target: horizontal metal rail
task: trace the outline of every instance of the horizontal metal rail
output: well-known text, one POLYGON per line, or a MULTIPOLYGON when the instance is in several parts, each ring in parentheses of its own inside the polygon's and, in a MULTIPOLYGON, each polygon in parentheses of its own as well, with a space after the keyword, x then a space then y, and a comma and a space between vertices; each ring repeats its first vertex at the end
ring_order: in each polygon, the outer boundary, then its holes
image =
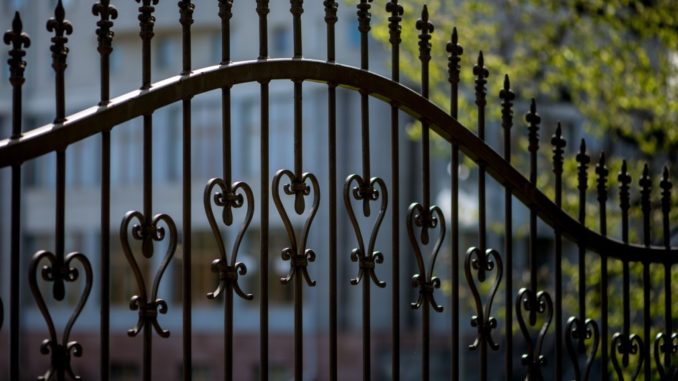
POLYGON ((563 236, 581 243, 604 258, 615 258, 625 261, 669 264, 678 263, 678 248, 670 248, 629 244, 603 236, 583 226, 554 203, 488 145, 443 110, 418 93, 407 87, 380 75, 349 66, 306 59, 270 59, 272 60, 248 61, 209 67, 184 75, 172 77, 156 83, 144 90, 136 90, 113 99, 106 105, 92 107, 67 117, 63 123, 46 125, 27 132, 18 139, 5 139, 0 142, 0 168, 15 165, 50 152, 61 151, 69 145, 117 125, 178 101, 214 90, 239 84, 283 80, 320 82, 365 92, 371 96, 395 105, 415 118, 428 121, 432 129, 450 143, 458 144, 461 151, 475 162, 481 161, 486 164, 487 173, 511 190, 512 194, 534 210, 545 223, 559 228, 563 236))

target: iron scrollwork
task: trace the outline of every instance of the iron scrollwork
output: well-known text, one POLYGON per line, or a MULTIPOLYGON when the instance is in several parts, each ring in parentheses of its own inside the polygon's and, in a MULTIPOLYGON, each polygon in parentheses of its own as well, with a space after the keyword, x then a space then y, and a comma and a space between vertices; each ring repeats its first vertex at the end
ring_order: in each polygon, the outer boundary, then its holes
POLYGON ((375 272, 375 264, 381 264, 384 260, 383 254, 378 251, 374 251, 376 240, 381 225, 384 218, 388 203, 387 187, 381 178, 374 177, 368 182, 359 175, 355 174, 348 177, 345 182, 344 189, 344 203, 356 236, 358 247, 354 249, 351 254, 351 261, 359 263, 359 271, 356 277, 350 280, 352 285, 357 285, 364 276, 370 278, 377 286, 382 288, 386 286, 385 282, 379 280, 375 272), (351 194, 355 200, 363 201, 363 215, 368 218, 371 214, 369 202, 381 199, 379 210, 371 232, 367 247, 365 245, 358 221, 356 217, 354 209, 351 203, 351 194), (352 187, 353 182, 357 185, 352 187))
POLYGON ((550 326, 553 316, 554 308, 552 300, 549 294, 544 291, 540 291, 535 295, 534 291, 523 287, 519 292, 516 301, 516 316, 522 333, 527 345, 527 353, 522 355, 522 364, 528 368, 528 373, 525 380, 536 381, 544 380, 540 369, 546 364, 546 358, 541 354, 544 339, 550 326), (535 338, 528 327, 534 327, 537 323, 537 315, 543 315, 543 323, 535 338), (524 312, 529 312, 528 322, 525 319, 524 312))
POLYGON ((428 210, 418 203, 414 203, 409 207, 407 221, 407 229, 409 238, 412 244, 419 272, 412 277, 412 286, 419 289, 419 295, 416 302, 411 303, 412 309, 419 309, 424 303, 429 303, 436 312, 442 312, 444 307, 437 303, 433 295, 434 290, 441 287, 441 283, 440 279, 432 275, 438 254, 445 236, 445 222, 442 210, 437 206, 431 206, 428 210), (430 258, 429 271, 427 272, 421 248, 419 242, 425 245, 429 243, 430 238, 429 233, 429 229, 439 228, 440 233, 438 238, 433 247, 430 258), (421 229, 419 241, 415 234, 415 226, 421 229))
POLYGON ((477 315, 474 315, 471 320, 471 326, 477 328, 478 334, 474 342, 469 347, 470 350, 477 350, 482 342, 488 343, 492 350, 499 350, 499 344, 495 342, 492 336, 492 332, 497 326, 497 319, 491 316, 492 305, 502 279, 503 271, 503 264, 499 253, 493 249, 487 249, 484 254, 478 247, 472 247, 467 251, 464 265, 466 278, 472 293, 476 307, 477 315), (488 272, 496 271, 496 274, 489 294, 489 298, 484 308, 480 294, 474 277, 472 273, 474 270, 477 274, 478 282, 485 282, 488 272))
POLYGON ((164 338, 169 337, 170 332, 161 328, 157 319, 158 313, 166 314, 169 309, 165 300, 158 298, 159 286, 163 275, 175 253, 177 242, 177 230, 174 222, 167 214, 156 214, 148 224, 140 211, 131 211, 126 213, 122 221, 120 231, 120 238, 123 251, 133 271, 139 292, 130 299, 129 305, 131 310, 138 311, 139 317, 136 325, 128 331, 128 336, 135 337, 142 329, 148 329, 152 326, 158 335, 164 338), (161 242, 168 235, 168 246, 164 257, 153 279, 150 295, 147 290, 145 279, 132 251, 130 244, 128 231, 130 230, 130 226, 134 220, 138 220, 131 228, 131 234, 134 239, 142 242, 142 254, 147 259, 152 257, 153 251, 148 249, 145 242, 161 242), (163 227, 161 223, 165 225, 168 231, 163 227))
POLYGON ((583 325, 580 318, 574 317, 570 317, 567 322, 565 340, 569 356, 572 362, 576 380, 588 380, 591 369, 600 341, 600 335, 598 325, 593 319, 586 319, 583 325), (591 341, 590 349, 586 358, 586 361, 583 369, 581 369, 578 358, 578 354, 586 353, 586 341, 591 341))
POLYGON ((224 180, 219 178, 212 178, 207 184, 203 197, 205 212, 219 251, 220 257, 212 261, 211 270, 219 275, 219 284, 215 290, 207 294, 208 299, 215 299, 230 285, 237 294, 244 299, 253 300, 253 295, 243 291, 238 284, 238 277, 247 274, 246 264, 237 261, 237 256, 245 233, 251 223, 254 211, 254 198, 253 193, 249 185, 243 182, 235 182, 229 190, 224 180), (234 224, 233 209, 238 209, 246 206, 244 219, 231 248, 230 259, 226 251, 224 241, 214 215, 213 204, 222 208, 222 221, 227 227, 234 224), (213 193, 216 187, 218 192, 213 193))
POLYGON ((623 369, 621 368, 628 368, 630 364, 630 356, 638 356, 638 361, 635 369, 632 373, 630 381, 633 381, 637 379, 643 367, 644 357, 644 347, 642 338, 635 334, 625 335, 622 333, 615 333, 611 341, 612 355, 611 354, 612 363, 619 380, 624 380, 623 369), (621 365, 618 358, 621 354, 621 365))
POLYGON ((314 174, 307 172, 298 177, 290 170, 279 170, 274 177, 272 183, 272 197, 286 230, 291 246, 283 249, 281 253, 282 260, 290 261, 290 272, 280 280, 284 284, 288 284, 295 275, 303 277, 309 286, 315 286, 316 282, 312 280, 307 270, 308 262, 315 262, 316 255, 314 251, 306 246, 311 225, 319 207, 320 197, 320 190, 318 180, 314 174), (291 221, 280 196, 280 182, 284 176, 291 181, 283 186, 283 191, 286 195, 295 197, 294 210, 299 215, 303 214, 306 209, 304 197, 313 194, 313 199, 309 214, 306 219, 301 234, 301 240, 298 239, 291 221), (306 185, 307 181, 311 182, 311 186, 306 185))
POLYGON ((678 334, 674 333, 669 336, 666 333, 662 332, 656 335, 654 343, 654 357, 657 368, 658 371, 662 380, 674 380, 678 379, 678 368, 672 362, 670 365, 666 364, 664 359, 665 355, 671 356, 678 353, 678 334))
POLYGON ((73 371, 71 364, 71 357, 81 357, 83 353, 82 345, 76 341, 70 340, 71 331, 85 304, 91 291, 93 280, 92 266, 84 254, 77 252, 72 252, 65 257, 61 263, 56 255, 51 252, 42 250, 36 253, 31 260, 29 271, 29 284, 38 308, 43 316, 49 330, 49 337, 41 342, 40 351, 43 355, 51 355, 51 368, 37 379, 48 381, 53 379, 62 380, 67 376, 78 381, 80 377, 73 371), (42 279, 46 282, 55 282, 58 277, 57 273, 64 274, 62 280, 69 283, 77 281, 80 276, 79 271, 73 266, 78 261, 85 272, 84 287, 76 305, 64 328, 61 340, 58 339, 55 324, 46 304, 45 299, 38 285, 37 273, 40 272, 42 279), (44 259, 50 263, 39 268, 38 266, 44 259))

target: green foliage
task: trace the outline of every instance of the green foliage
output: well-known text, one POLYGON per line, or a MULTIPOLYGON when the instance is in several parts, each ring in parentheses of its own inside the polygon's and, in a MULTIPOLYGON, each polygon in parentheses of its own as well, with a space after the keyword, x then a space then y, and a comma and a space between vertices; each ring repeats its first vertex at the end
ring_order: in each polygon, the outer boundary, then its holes
MULTIPOLYGON (((446 46, 454 26, 458 30, 459 42, 464 48, 460 86, 459 121, 475 131, 477 115, 474 99, 472 68, 481 49, 489 71, 487 121, 496 125, 500 119, 499 95, 504 73, 510 74, 512 87, 519 100, 537 99, 538 104, 570 103, 580 113, 589 134, 602 140, 609 157, 620 151, 634 151, 656 171, 667 162, 675 169, 678 162, 678 73, 678 0, 399 0, 404 9, 400 69, 406 83, 417 86, 421 75, 415 23, 426 3, 435 29, 431 42, 433 48, 430 68, 431 100, 449 111, 449 90, 446 46)), ((610 337, 622 326, 621 263, 612 259, 609 263, 610 288, 610 337)), ((587 315, 600 320, 600 258, 591 252, 587 257, 587 315)), ((565 159, 563 179, 563 207, 569 214, 576 215, 579 204, 577 189, 577 163, 572 156, 565 159)), ((608 232, 619 239, 620 223, 617 196, 617 176, 622 163, 618 160, 608 160, 610 197, 608 203, 608 232)), ((651 271, 653 336, 663 327, 664 273, 661 266, 653 266, 651 271)), ((577 304, 578 264, 575 258, 566 258, 562 264, 565 283, 563 305, 566 317, 575 312, 577 304)), ((631 267, 632 284, 631 303, 632 319, 638 322, 643 307, 642 288, 642 266, 635 264, 631 267)), ((589 187, 587 226, 599 231, 594 170, 598 158, 595 154, 588 169, 589 187)), ((374 11, 373 37, 389 47, 388 13, 374 11)), ((634 191, 632 197, 630 241, 639 243, 642 233, 635 222, 640 221, 639 195, 634 191)), ((652 226, 661 227, 661 215, 658 210, 659 177, 654 175, 652 197, 654 206, 652 226)), ((544 169, 538 178, 538 187, 553 199, 553 175, 544 169)), ((514 150, 513 162, 519 167, 525 165, 526 140, 522 138, 514 150)), ((629 161, 629 171, 633 179, 632 189, 637 189, 643 162, 629 161)), ((550 149, 541 149, 540 168, 550 168, 550 149)), ((521 127, 525 103, 517 102, 515 125, 521 127)), ((678 287, 678 274, 674 271, 672 277, 673 293, 678 287)), ((662 232, 655 228, 653 235, 654 242, 661 242, 662 232)), ((569 153, 580 143, 568 141, 569 153)), ((409 130, 413 138, 419 137, 416 126, 409 130)), ((670 220, 676 220, 678 209, 674 207, 670 220)), ((642 327, 634 325, 633 331, 642 335, 642 327)), ((548 137, 542 136, 542 146, 547 146, 548 137)), ((524 227, 516 226, 514 232, 524 231, 524 227)), ((676 205, 676 191, 671 204, 676 205)), ((497 234, 504 229, 493 227, 497 234)), ((550 132, 555 126, 544 126, 550 132)))
MULTIPOLYGON (((406 12, 403 17, 401 72, 412 83, 420 82, 420 64, 418 58, 417 31, 414 26, 424 4, 428 5, 432 21, 436 28, 432 38, 433 54, 430 76, 432 86, 431 99, 442 107, 449 107, 447 72, 445 47, 453 27, 457 27, 461 44, 465 50, 462 60, 462 89, 466 89, 460 101, 460 122, 472 129, 476 126, 472 87, 472 68, 478 53, 482 49, 491 75, 488 85, 488 101, 498 94, 504 73, 508 73, 519 99, 535 98, 543 100, 571 102, 587 120, 590 132, 599 136, 612 134, 638 148, 641 153, 650 158, 657 151, 670 152, 674 163, 678 152, 678 129, 670 128, 678 123, 678 53, 674 49, 678 44, 678 2, 671 0, 638 1, 628 0, 583 1, 579 0, 509 0, 503 1, 483 0, 400 0, 406 12)), ((388 46, 388 15, 382 11, 374 11, 373 37, 388 46)), ((490 117, 499 120, 499 107, 489 107, 490 117)))

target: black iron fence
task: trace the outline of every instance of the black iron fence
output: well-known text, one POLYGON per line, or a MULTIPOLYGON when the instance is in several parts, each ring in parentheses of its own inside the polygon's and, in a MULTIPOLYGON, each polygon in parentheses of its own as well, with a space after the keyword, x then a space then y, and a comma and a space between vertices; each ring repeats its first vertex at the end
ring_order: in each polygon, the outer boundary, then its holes
POLYGON ((101 97, 99 104, 71 116, 66 116, 64 78, 69 50, 66 43, 73 30, 60 0, 46 28, 52 35, 51 54, 56 83, 54 123, 23 132, 22 95, 26 50, 31 45, 18 12, 3 40, 10 45, 10 81, 13 91, 11 137, 0 142, 0 167, 11 167, 11 265, 2 275, 11 279, 8 313, 10 380, 20 380, 21 311, 19 296, 23 252, 21 246, 22 166, 42 155, 56 155, 55 248, 36 252, 29 261, 28 286, 48 329, 39 351, 52 359, 43 379, 75 379, 78 357, 87 357, 87 348, 70 338, 95 282, 100 282, 100 380, 110 378, 110 271, 111 129, 134 118, 143 118, 143 209, 123 215, 118 239, 138 288, 128 305, 138 316, 138 323, 126 333, 143 343, 142 379, 151 380, 153 345, 171 333, 163 328, 162 315, 172 313, 158 290, 180 240, 182 245, 182 323, 183 379, 191 379, 192 356, 191 201, 191 97, 215 90, 221 90, 223 171, 203 188, 204 211, 219 251, 211 265, 219 284, 207 297, 224 299, 224 378, 233 379, 234 296, 248 300, 254 297, 238 283, 248 270, 238 259, 239 248, 258 207, 260 229, 259 286, 256 291, 260 308, 260 376, 269 379, 269 219, 280 219, 290 242, 279 253, 289 264, 289 273, 279 281, 293 290, 294 332, 294 378, 304 380, 303 290, 325 281, 328 285, 328 370, 322 377, 334 380, 338 378, 338 287, 362 286, 362 378, 372 378, 371 286, 391 288, 392 378, 398 379, 404 364, 401 357, 401 266, 413 254, 418 272, 410 277, 419 297, 410 306, 421 311, 421 379, 430 379, 431 312, 448 314, 452 326, 449 334, 451 379, 460 379, 460 351, 478 351, 480 380, 488 379, 488 354, 503 347, 505 379, 561 379, 568 373, 578 380, 588 380, 596 363, 601 378, 676 379, 678 373, 672 356, 678 349, 678 339, 673 330, 671 267, 678 259, 678 249, 670 247, 671 184, 667 168, 660 177, 661 203, 654 205, 651 199, 652 177, 647 166, 639 178, 643 241, 640 246, 629 242, 629 215, 632 178, 625 162, 619 174, 622 242, 607 237, 606 209, 608 197, 606 157, 602 154, 595 168, 596 193, 599 204, 599 232, 585 227, 590 158, 583 140, 578 154, 579 216, 576 220, 562 210, 562 177, 566 143, 559 126, 552 138, 555 202, 537 188, 540 119, 534 99, 526 116, 530 170, 526 179, 511 163, 514 94, 507 75, 500 95, 504 146, 503 157, 485 143, 486 86, 489 74, 481 52, 473 69, 478 117, 477 136, 457 122, 461 48, 455 29, 447 46, 451 101, 449 114, 429 101, 429 70, 432 26, 425 6, 417 23, 421 66, 420 93, 399 84, 402 6, 395 0, 386 3, 392 51, 391 80, 369 71, 368 44, 372 6, 368 0, 359 0, 357 10, 360 45, 360 69, 335 63, 335 30, 338 2, 324 0, 327 61, 303 59, 302 45, 303 0, 290 0, 293 29, 293 58, 268 59, 268 0, 256 0, 259 30, 259 55, 255 61, 231 62, 230 31, 233 0, 218 0, 217 4, 221 23, 221 63, 196 71, 191 64, 191 29, 195 4, 188 0, 177 2, 182 36, 182 73, 177 77, 155 83, 151 80, 151 42, 154 35, 154 12, 159 0, 137 0, 142 52, 141 89, 110 100, 110 59, 117 11, 108 0, 98 1, 91 10, 98 19, 96 32, 100 57, 101 97), (96 135, 101 135, 101 253, 65 252, 66 155, 70 145, 96 135), (181 227, 153 202, 153 113, 161 107, 181 102, 182 111, 182 208, 181 227), (260 84, 260 189, 233 179, 231 128, 231 88, 244 83, 260 84), (302 89, 308 80, 327 84, 327 189, 322 189, 317 175, 303 169, 302 89), (269 83, 275 80, 292 81, 294 92, 294 168, 269 168, 269 110, 269 83), (360 96, 362 171, 339 184, 337 169, 337 87, 355 90, 360 96), (421 122, 421 184, 421 201, 401 211, 400 110, 421 122), (478 164, 478 245, 460 253, 459 166, 461 153, 478 164), (369 101, 372 96, 390 104, 391 183, 371 174, 369 101), (431 130, 448 142, 451 165, 450 239, 444 211, 431 201, 431 130), (485 178, 489 175, 505 188, 504 247, 489 248, 485 178), (577 312, 565 317, 563 287, 563 237, 578 247, 577 312), (63 301, 70 284, 84 280, 81 296, 75 299, 75 311, 61 333, 56 330, 47 300, 63 301), (529 252, 513 254, 513 198, 529 208, 529 252), (631 294, 631 264, 642 266, 642 332, 632 332, 631 294), (327 247, 308 247, 322 194, 329 199, 327 226, 314 226, 314 230, 327 229, 327 247), (443 246, 450 247, 451 280, 449 300, 441 294, 436 262, 443 246), (622 306, 610 305, 608 262, 621 263, 623 270, 622 306), (337 252, 337 223, 346 212, 358 246, 350 253, 337 252), (538 219, 551 226, 555 239, 555 252, 537 252, 538 219), (539 256, 554 258, 553 289, 545 289, 538 277, 539 256), (375 245, 386 214, 391 216, 392 253, 381 253, 375 245), (600 290, 591 291, 587 284, 586 256, 596 256, 600 261, 600 290), (651 216, 659 208, 664 246, 651 246, 651 216), (338 260, 349 257, 356 265, 357 276, 351 280, 337 277, 338 260), (313 279, 313 261, 320 255, 328 257, 328 278, 313 279), (470 292, 476 313, 472 316, 460 316, 460 292, 470 292), (652 316, 652 297, 663 287, 665 316, 652 316), (514 259, 526 255, 527 282, 514 275, 514 259), (139 263, 154 256, 163 256, 157 273, 149 274, 139 263), (623 327, 619 332, 610 329, 609 313, 622 308, 623 327), (600 314, 595 316, 587 304, 587 291, 600 294, 600 314), (469 325, 478 332, 470 347, 460 338, 460 327, 469 325), (651 284, 650 265, 664 267, 664 285, 651 284), (385 256, 391 262, 392 284, 380 281, 385 256), (547 364, 543 352, 546 338, 553 340, 554 364, 547 364), (492 308, 501 285, 505 293, 504 312, 492 308), (377 214, 372 230, 365 231, 359 219, 377 214), (400 250, 400 231, 404 225, 411 246, 400 250), (223 229, 236 232, 230 248, 222 236, 223 229), (91 268, 90 256, 99 255, 100 268, 91 268), (244 211, 244 221, 234 221, 234 211, 244 211), (279 215, 268 216, 270 198, 279 215), (517 325, 521 338, 514 343, 513 327, 517 325), (521 358, 522 368, 514 369, 515 357, 521 358), (304 216, 303 227, 296 226, 297 216, 304 216))

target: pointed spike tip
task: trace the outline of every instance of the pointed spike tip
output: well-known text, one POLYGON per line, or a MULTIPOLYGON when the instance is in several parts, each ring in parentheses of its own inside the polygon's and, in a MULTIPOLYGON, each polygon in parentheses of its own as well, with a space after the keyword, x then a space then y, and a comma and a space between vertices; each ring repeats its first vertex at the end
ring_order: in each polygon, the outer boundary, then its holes
POLYGON ((482 49, 479 53, 477 63, 478 61, 478 65, 482 67, 483 65, 484 67, 484 57, 482 49))
POLYGON ((606 156, 605 152, 601 152, 600 156, 599 161, 601 165, 605 165, 606 161, 606 156))
POLYGON ((663 177, 666 179, 668 179, 669 175, 669 170, 668 166, 664 166, 663 173, 663 177))
POLYGON ((458 41, 458 35, 456 26, 454 27, 453 28, 452 35, 451 37, 452 43, 456 45, 458 41))
POLYGON ((423 7, 422 12, 422 18, 428 19, 428 9, 426 3, 423 7))
POLYGON ((505 74, 504 81, 504 87, 507 91, 508 90, 510 89, 510 82, 509 75, 507 74, 505 74))
POLYGON ((556 130, 555 132, 556 136, 561 137, 562 135, 562 131, 561 124, 559 121, 557 124, 556 130))
POLYGON ((535 98, 532 98, 531 101, 530 110, 532 113, 536 113, 536 102, 535 98))
POLYGON ((586 153, 586 144, 585 139, 582 138, 580 144, 580 152, 582 153, 586 153))
POLYGON ((649 176, 649 167, 647 163, 644 164, 643 172, 643 176, 649 176))
POLYGON ((622 173, 628 172, 627 171, 627 163, 625 159, 622 162, 622 167, 621 169, 622 173))

